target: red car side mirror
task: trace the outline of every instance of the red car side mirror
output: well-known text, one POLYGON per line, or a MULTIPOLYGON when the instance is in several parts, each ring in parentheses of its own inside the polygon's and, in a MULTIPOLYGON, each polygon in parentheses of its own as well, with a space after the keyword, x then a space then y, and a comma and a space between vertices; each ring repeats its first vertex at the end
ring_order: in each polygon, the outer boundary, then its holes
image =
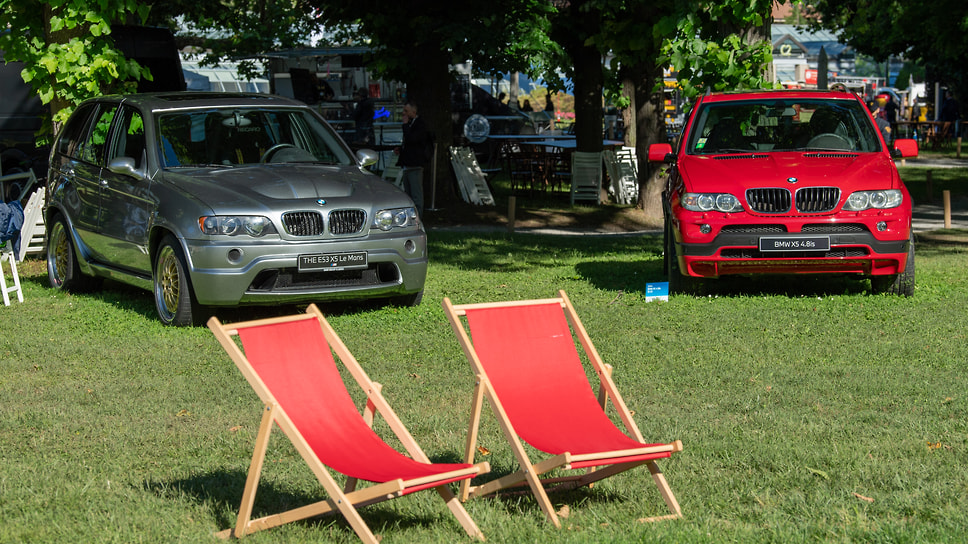
POLYGON ((894 148, 900 155, 903 158, 917 157, 919 152, 917 140, 912 139, 897 139, 894 143, 894 148))
POLYGON ((651 162, 667 162, 671 154, 672 156, 672 148, 670 144, 666 143, 660 143, 658 144, 653 144, 649 146, 648 159, 651 162))

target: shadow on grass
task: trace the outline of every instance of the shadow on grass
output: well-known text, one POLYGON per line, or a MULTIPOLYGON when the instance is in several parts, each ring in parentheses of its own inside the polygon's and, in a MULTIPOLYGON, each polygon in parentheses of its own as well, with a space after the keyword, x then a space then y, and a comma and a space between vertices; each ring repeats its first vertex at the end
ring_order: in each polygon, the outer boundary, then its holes
MULTIPOLYGON (((235 527, 247 476, 246 472, 238 470, 218 470, 198 474, 188 478, 169 481, 151 480, 144 482, 144 490, 163 499, 178 499, 184 497, 206 506, 211 512, 219 531, 235 527)), ((295 492, 286 486, 275 483, 263 477, 258 485, 251 518, 256 519, 316 503, 327 498, 322 485, 318 486, 318 493, 295 492)), ((441 523, 436 514, 446 517, 449 513, 443 500, 437 500, 438 510, 435 514, 425 515, 402 514, 400 510, 386 503, 357 508, 372 531, 378 533, 387 527, 396 528, 418 527, 431 528, 438 527, 441 523)), ((343 516, 337 512, 293 522, 311 527, 338 526, 349 533, 354 532, 343 516)), ((396 499, 406 501, 407 497, 396 499)), ((431 490, 425 492, 437 494, 431 490)))
MULTIPOLYGON (((141 315, 148 319, 158 319, 152 292, 106 278, 97 289, 83 292, 69 292, 65 296, 98 300, 119 309, 141 315)), ((204 320, 213 315, 225 322, 233 322, 289 315, 305 311, 308 304, 281 304, 228 307, 202 307, 204 320)), ((316 303, 326 315, 343 315, 370 311, 393 305, 392 301, 386 297, 366 300, 320 302, 316 303)), ((26 290, 30 286, 53 293, 60 293, 49 285, 45 264, 41 261, 31 260, 22 262, 17 268, 22 284, 26 290)))
MULTIPOLYGON (((247 476, 246 472, 239 470, 215 470, 194 475, 188 478, 167 481, 161 480, 148 480, 143 485, 144 490, 164 500, 178 500, 187 498, 208 508, 219 531, 235 526, 247 476)), ((321 484, 318 493, 295 492, 283 485, 269 481, 264 476, 258 487, 251 520, 309 505, 327 498, 321 484)), ((387 528, 404 528, 412 527, 433 528, 441 526, 441 517, 450 518, 445 503, 441 500, 433 500, 438 506, 438 515, 421 515, 405 514, 387 502, 358 508, 364 520, 377 534, 387 528)), ((496 501, 508 516, 534 515, 544 517, 527 484, 489 496, 474 499, 496 501)), ((603 504, 629 501, 629 497, 619 492, 604 489, 599 485, 592 489, 586 487, 557 491, 552 494, 554 503, 576 506, 590 502, 603 504)), ((294 522, 309 527, 339 526, 344 531, 352 534, 352 529, 341 515, 334 513, 294 522)), ((508 468, 486 474, 474 482, 478 484, 510 474, 515 469, 508 468)), ((448 455, 431 461, 443 463, 462 462, 455 456, 448 455)), ((651 481, 646 467, 637 467, 645 480, 651 481)), ((456 483, 451 488, 456 494, 456 483)))
POLYGON ((785 296, 791 298, 843 295, 859 295, 870 291, 870 282, 862 277, 833 274, 806 274, 804 275, 759 275, 750 277, 742 276, 724 276, 718 279, 703 281, 704 294, 710 296, 738 297, 743 296, 785 296))
POLYGON ((968 250, 968 229, 943 229, 934 231, 915 233, 915 240, 916 254, 920 254, 928 256, 934 256, 949 253, 953 250, 963 251, 968 250))
POLYGON ((662 241, 661 236, 647 235, 557 235, 518 233, 512 235, 500 232, 462 231, 438 231, 433 233, 428 242, 431 262, 469 270, 484 271, 506 271, 523 270, 535 267, 558 267, 563 259, 593 262, 602 261, 608 265, 600 256, 609 255, 642 255, 643 259, 652 258, 661 269, 662 241))

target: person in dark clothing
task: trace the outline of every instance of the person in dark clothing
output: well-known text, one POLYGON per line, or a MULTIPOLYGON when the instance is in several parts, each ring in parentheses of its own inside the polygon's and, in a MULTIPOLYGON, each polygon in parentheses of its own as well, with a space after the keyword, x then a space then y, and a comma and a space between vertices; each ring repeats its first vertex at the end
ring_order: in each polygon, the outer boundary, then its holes
POLYGON ((354 143, 373 143, 374 140, 373 127, 374 114, 375 110, 374 101, 370 98, 367 89, 361 87, 357 92, 358 101, 352 113, 352 117, 355 123, 356 129, 356 133, 354 137, 354 143))
POLYGON ((945 122, 953 122, 961 119, 959 102, 953 97, 952 91, 946 91, 945 96, 940 113, 940 121, 945 122))
POLYGON ((405 190, 413 200, 419 214, 422 214, 424 201, 423 194, 423 175, 424 169, 430 159, 430 133, 424 120, 418 116, 418 109, 415 103, 408 101, 403 107, 402 127, 403 137, 402 145, 398 150, 399 155, 397 164, 403 168, 402 182, 405 190))
POLYGON ((950 90, 945 92, 945 99, 941 107, 939 119, 942 123, 939 135, 938 142, 943 142, 955 136, 957 131, 961 115, 959 103, 954 97, 950 90))

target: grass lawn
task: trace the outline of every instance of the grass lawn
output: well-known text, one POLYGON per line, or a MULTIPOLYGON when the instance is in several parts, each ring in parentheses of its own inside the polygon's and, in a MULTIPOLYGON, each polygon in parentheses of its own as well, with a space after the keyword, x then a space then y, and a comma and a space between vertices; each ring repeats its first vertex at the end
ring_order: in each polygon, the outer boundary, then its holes
MULTIPOLYGON (((646 470, 638 468, 591 488, 551 496, 556 508, 570 507, 561 531, 544 522, 538 505, 527 496, 475 499, 466 506, 490 542, 960 542, 968 529, 968 231, 946 231, 919 238, 915 297, 869 296, 866 283, 837 277, 734 280, 709 297, 674 296, 667 302, 644 302, 645 283, 661 280, 661 237, 564 237, 432 231, 430 240, 432 260, 423 304, 412 309, 362 305, 323 305, 323 311, 433 460, 460 460, 474 381, 439 304, 444 295, 458 303, 551 296, 565 288, 603 358, 615 367, 615 379, 647 440, 683 440, 685 450, 660 464, 683 509, 684 519, 650 524, 638 520, 667 512, 646 470)), ((49 290, 42 261, 21 262, 25 301, 0 310, 0 542, 213 542, 213 533, 234 523, 261 413, 258 399, 206 328, 165 328, 158 323, 149 294, 109 282, 99 294, 73 295, 49 290)), ((468 542, 435 493, 421 493, 363 509, 363 518, 387 542, 468 542)), ((321 488, 280 432, 272 440, 254 513, 262 515, 323 498, 321 488)), ((338 518, 326 518, 291 524, 246 538, 256 542, 357 542, 354 533, 338 518)), ((513 462, 493 419, 486 416, 480 440, 496 475, 512 471, 513 462)), ((233 321, 296 311, 291 308, 219 311, 222 320, 233 321)))

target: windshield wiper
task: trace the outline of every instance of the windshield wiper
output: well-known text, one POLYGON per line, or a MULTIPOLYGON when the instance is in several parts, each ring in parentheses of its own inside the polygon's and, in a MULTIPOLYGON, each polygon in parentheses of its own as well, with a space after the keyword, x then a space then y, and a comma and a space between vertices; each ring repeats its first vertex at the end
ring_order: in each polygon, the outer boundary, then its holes
POLYGON ((757 152, 752 149, 726 148, 722 149, 718 149, 714 151, 709 152, 709 154, 724 154, 728 153, 735 154, 753 154, 757 152))
POLYGON ((230 168, 238 165, 229 164, 213 163, 202 163, 200 164, 188 164, 170 165, 166 168, 230 168))

